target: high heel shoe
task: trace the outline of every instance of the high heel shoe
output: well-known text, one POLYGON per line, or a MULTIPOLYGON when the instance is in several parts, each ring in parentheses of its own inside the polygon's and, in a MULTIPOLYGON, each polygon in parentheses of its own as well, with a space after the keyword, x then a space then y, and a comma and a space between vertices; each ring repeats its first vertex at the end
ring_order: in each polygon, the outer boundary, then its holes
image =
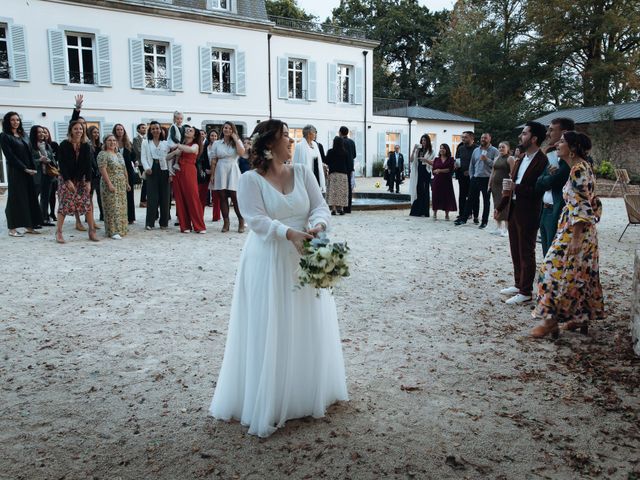
POLYGON ((90 230, 89 228, 89 233, 88 235, 90 240, 94 242, 98 242, 100 241, 97 236, 95 228, 91 228, 90 230))
POLYGON ((223 227, 222 228, 221 232, 224 233, 228 232, 230 227, 230 223, 228 219, 224 219, 223 227))
POLYGON ((545 320, 534 328, 530 333, 530 336, 534 338, 543 338, 550 334, 552 339, 557 339, 559 336, 559 330, 557 322, 553 321, 549 321, 545 320))
POLYGON ((85 231, 88 229, 81 223, 76 223, 75 228, 79 231, 85 231))
POLYGON ((56 242, 60 244, 62 244, 66 243, 62 235, 62 231, 60 230, 56 230, 55 237, 56 242))
POLYGON ((244 233, 245 231, 245 224, 243 219, 241 219, 239 225, 238 229, 238 233, 244 233))
POLYGON ((588 322, 580 322, 571 320, 567 322, 562 325, 562 329, 568 331, 574 331, 579 330, 582 335, 588 335, 588 322))

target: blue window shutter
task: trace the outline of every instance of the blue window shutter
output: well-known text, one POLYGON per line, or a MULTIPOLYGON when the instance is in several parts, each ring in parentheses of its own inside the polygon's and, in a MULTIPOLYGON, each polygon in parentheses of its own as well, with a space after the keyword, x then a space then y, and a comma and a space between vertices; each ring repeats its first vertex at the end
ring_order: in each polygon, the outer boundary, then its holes
POLYGON ((60 144, 63 140, 67 139, 67 135, 69 124, 69 122, 63 122, 54 122, 54 129, 56 140, 60 144))
POLYGON ((24 121, 23 119, 22 124, 23 128, 25 135, 25 136, 29 136, 31 128, 33 127, 34 123, 33 121, 24 121))
POLYGON ((241 52, 235 51, 235 66, 236 70, 235 75, 235 84, 236 82, 235 91, 235 95, 246 95, 246 69, 245 52, 241 52))
POLYGON ((363 93, 363 67, 355 67, 355 87, 354 104, 364 104, 363 93))
POLYGON ((171 82, 171 91, 183 91, 183 69, 182 46, 177 44, 172 43, 171 48, 171 67, 172 65, 171 74, 172 75, 171 82))
POLYGON ((288 57, 278 57, 278 98, 283 99, 288 99, 288 57))
POLYGON ((144 46, 143 40, 139 39, 129 38, 130 80, 130 85, 132 89, 144 89, 145 84, 144 56, 143 50, 144 46))
POLYGON ((316 62, 310 61, 307 64, 307 75, 308 79, 307 94, 307 100, 312 101, 317 101, 317 71, 316 62))
POLYGON ((107 122, 103 122, 105 123, 101 123, 100 128, 101 126, 101 140, 104 141, 104 137, 108 134, 112 134, 113 129, 115 125, 115 123, 107 122))
POLYGON ((104 87, 112 87, 111 57, 110 44, 110 38, 105 35, 96 35, 97 65, 98 80, 97 85, 104 87))
POLYGON ((327 101, 330 103, 337 103, 337 65, 333 63, 328 63, 327 90, 327 101))
POLYGON ((201 93, 212 93, 212 72, 211 51, 211 47, 199 47, 200 69, 200 89, 201 93))
POLYGON ((25 26, 20 25, 10 25, 11 54, 12 58, 12 73, 11 78, 15 81, 29 81, 30 77, 27 50, 25 26))
POLYGON ((67 84, 66 59, 64 31, 60 30, 50 29, 47 31, 48 35, 48 42, 50 67, 51 83, 56 84, 67 84))
POLYGON ((384 132, 379 132, 378 135, 378 157, 384 162, 386 155, 386 149, 385 151, 386 143, 386 133, 384 132))

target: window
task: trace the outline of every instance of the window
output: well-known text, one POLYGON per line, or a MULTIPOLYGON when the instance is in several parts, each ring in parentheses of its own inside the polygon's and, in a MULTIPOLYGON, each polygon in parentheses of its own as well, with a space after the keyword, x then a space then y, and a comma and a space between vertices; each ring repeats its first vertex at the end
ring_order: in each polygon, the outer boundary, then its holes
POLYGON ((8 44, 7 37, 7 31, 8 29, 6 24, 0 24, 0 79, 10 79, 11 77, 10 71, 9 54, 8 44))
POLYGON ((69 83, 76 84, 87 84, 92 85, 96 84, 94 64, 93 41, 93 36, 73 33, 66 35, 67 45, 67 52, 69 83))
POLYGON ((207 0, 207 8, 209 9, 218 10, 222 10, 227 11, 231 10, 231 1, 229 0, 207 0))
POLYGON ((346 65, 338 65, 337 72, 338 77, 337 80, 337 96, 338 102, 345 103, 353 103, 354 100, 352 91, 353 85, 352 87, 353 82, 352 78, 353 72, 353 67, 346 65))
POLYGON ((212 91, 215 93, 232 93, 233 84, 231 83, 232 61, 232 52, 227 50, 214 49, 212 51, 212 91))
POLYGON ((452 135, 452 143, 451 148, 452 156, 455 157, 458 145, 461 143, 461 135, 452 135))
POLYGON ((394 151, 396 145, 400 145, 400 133, 396 132, 387 132, 385 136, 385 158, 388 157, 390 152, 394 151))
POLYGON ((145 87, 149 89, 169 89, 169 81, 167 67, 167 55, 168 45, 164 43, 145 41, 144 46, 145 87))
POLYGON ((304 67, 306 62, 304 60, 296 59, 288 59, 288 98, 293 99, 306 99, 306 92, 303 88, 304 83, 303 76, 304 67))

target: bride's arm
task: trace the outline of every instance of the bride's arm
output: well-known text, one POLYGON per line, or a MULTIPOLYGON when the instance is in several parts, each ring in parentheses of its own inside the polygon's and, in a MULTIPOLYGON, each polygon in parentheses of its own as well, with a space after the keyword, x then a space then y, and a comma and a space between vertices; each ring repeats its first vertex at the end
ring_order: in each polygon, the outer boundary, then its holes
POLYGON ((248 172, 240 177, 237 194, 239 208, 244 219, 247 223, 249 228, 265 240, 275 238, 286 240, 289 227, 277 220, 270 218, 266 210, 258 182, 257 173, 248 172))
POLYGON ((310 207, 309 222, 313 230, 325 230, 328 228, 331 215, 330 211, 323 197, 319 186, 312 172, 306 165, 302 167, 296 167, 302 169, 305 186, 310 202, 310 207))

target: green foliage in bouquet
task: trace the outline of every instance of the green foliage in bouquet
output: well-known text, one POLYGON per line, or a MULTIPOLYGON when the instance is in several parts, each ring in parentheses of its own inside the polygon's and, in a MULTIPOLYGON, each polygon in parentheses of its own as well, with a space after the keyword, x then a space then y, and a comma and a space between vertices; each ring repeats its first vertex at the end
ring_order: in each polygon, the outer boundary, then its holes
POLYGON ((326 234, 323 232, 317 237, 310 241, 304 241, 304 251, 300 261, 300 273, 298 279, 300 288, 309 285, 317 289, 325 288, 332 289, 342 277, 346 277, 350 275, 349 271, 348 258, 350 250, 346 243, 331 243, 326 234))

